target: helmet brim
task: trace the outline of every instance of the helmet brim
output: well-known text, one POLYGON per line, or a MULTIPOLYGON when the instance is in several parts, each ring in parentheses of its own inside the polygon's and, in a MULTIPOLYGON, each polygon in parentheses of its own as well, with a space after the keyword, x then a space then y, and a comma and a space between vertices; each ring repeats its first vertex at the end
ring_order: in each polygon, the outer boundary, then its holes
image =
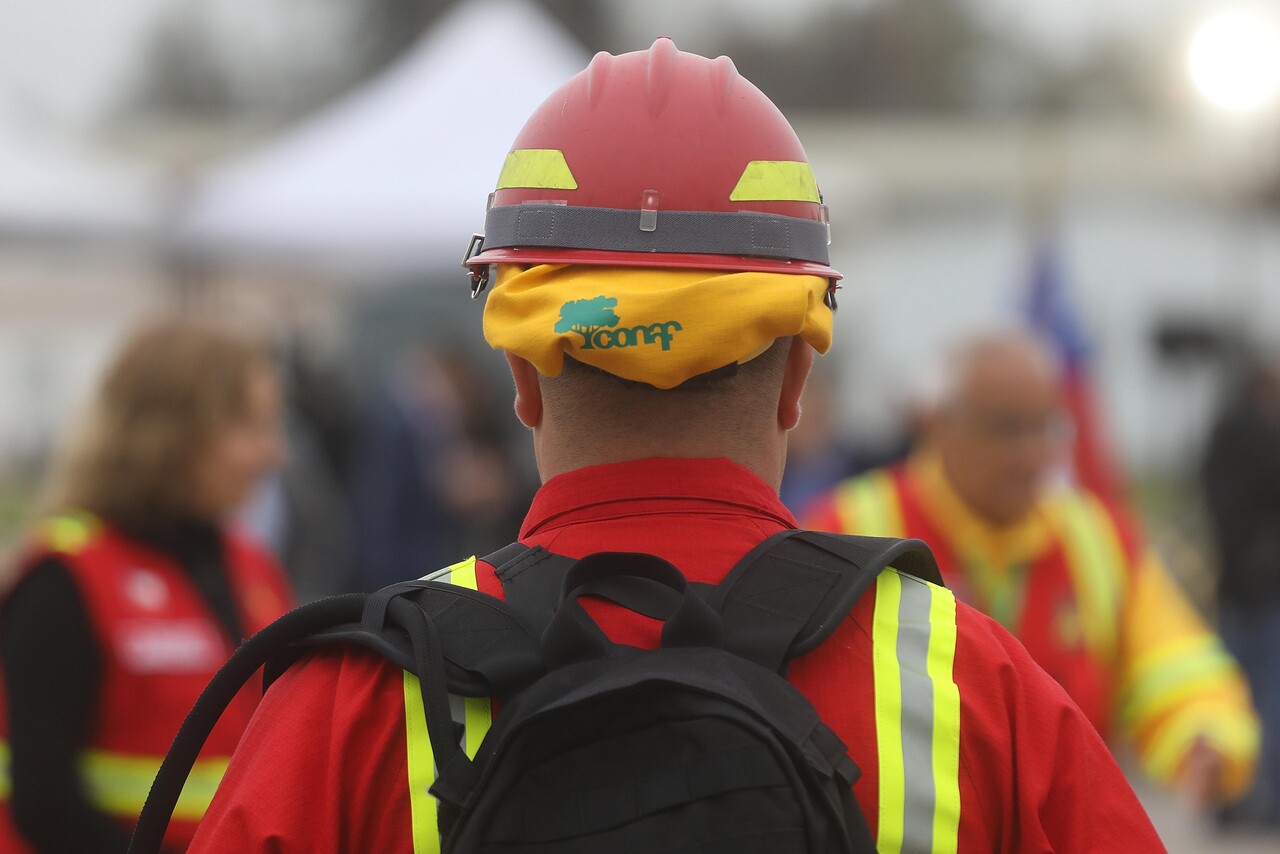
POLYGON ((835 281, 844 278, 840 272, 827 265, 814 262, 744 256, 700 254, 654 254, 588 249, 563 249, 547 247, 497 247, 485 250, 468 259, 465 266, 472 268, 497 264, 555 264, 678 269, 699 269, 753 272, 764 272, 800 275, 816 275, 835 281))

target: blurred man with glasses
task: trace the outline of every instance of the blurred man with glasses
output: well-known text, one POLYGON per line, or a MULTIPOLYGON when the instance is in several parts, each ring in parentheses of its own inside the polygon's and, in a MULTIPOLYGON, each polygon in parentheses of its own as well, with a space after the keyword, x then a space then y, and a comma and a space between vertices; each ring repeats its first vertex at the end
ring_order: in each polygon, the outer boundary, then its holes
POLYGON ((923 538, 935 551, 946 582, 959 598, 991 615, 1019 638, 1037 662, 1067 690, 1106 739, 1131 741, 1146 773, 1157 781, 1183 789, 1199 805, 1228 800, 1242 793, 1251 779, 1258 748, 1258 726, 1240 670, 1122 511, 1070 483, 1065 467, 1073 431, 1064 403, 1062 370, 1047 345, 1025 330, 1001 330, 967 339, 944 359, 922 414, 920 444, 905 463, 846 480, 811 506, 801 520, 806 527, 870 535, 923 538))

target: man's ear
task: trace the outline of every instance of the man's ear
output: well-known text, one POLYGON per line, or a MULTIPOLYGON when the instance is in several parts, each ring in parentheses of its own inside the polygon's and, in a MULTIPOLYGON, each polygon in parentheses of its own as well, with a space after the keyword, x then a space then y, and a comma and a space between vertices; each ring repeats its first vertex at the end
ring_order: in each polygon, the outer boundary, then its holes
POLYGON ((778 422, 780 429, 788 431, 795 428, 799 421, 801 413, 800 399, 815 358, 814 351, 808 343, 797 336, 792 338, 791 346, 788 353, 778 407, 778 422))
POLYGON ((515 383, 516 396, 514 406, 518 418, 527 428, 534 429, 541 427, 543 414, 543 404, 538 372, 530 362, 509 352, 504 352, 515 383))

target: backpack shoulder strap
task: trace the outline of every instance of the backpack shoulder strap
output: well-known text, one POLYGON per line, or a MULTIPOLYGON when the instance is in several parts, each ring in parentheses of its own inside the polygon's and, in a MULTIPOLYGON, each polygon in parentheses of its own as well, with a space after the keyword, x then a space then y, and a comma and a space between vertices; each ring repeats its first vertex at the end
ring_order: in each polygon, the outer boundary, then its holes
POLYGON ((779 673, 787 661, 810 652, 827 639, 881 572, 889 566, 939 585, 943 583, 931 551, 922 541, 791 530, 771 536, 746 555, 709 595, 720 611, 724 625, 726 648, 779 673))
POLYGON ((570 558, 549 552, 540 546, 529 547, 519 543, 514 543, 483 559, 495 568, 495 573, 502 585, 505 599, 509 607, 540 633, 545 627, 559 602, 560 587, 565 574, 577 562, 570 558))
MULTIPOLYGON (((507 696, 541 674, 540 651, 541 622, 531 619, 534 611, 469 588, 428 578, 395 584, 368 595, 360 620, 336 625, 305 638, 304 645, 351 643, 376 651, 406 671, 417 672, 413 640, 403 626, 388 616, 391 603, 406 600, 429 618, 444 656, 449 692, 465 696, 507 696)), ((531 565, 550 558, 573 562, 517 542, 480 559, 499 569, 531 565)), ((269 678, 284 669, 277 666, 268 674, 269 678)))
MULTIPOLYGON (((495 573, 503 585, 506 605, 539 633, 544 630, 559 605, 565 576, 578 560, 550 552, 540 546, 530 547, 515 543, 483 559, 495 567, 495 573)), ((595 589, 632 611, 657 619, 666 619, 674 606, 669 590, 646 579, 626 575, 597 583, 595 589)), ((694 585, 710 589, 711 585, 694 585)))
POLYGON ((524 556, 544 550, 539 547, 529 547, 522 543, 515 541, 485 556, 479 560, 494 567, 501 579, 503 571, 509 570, 509 565, 514 567, 524 556))

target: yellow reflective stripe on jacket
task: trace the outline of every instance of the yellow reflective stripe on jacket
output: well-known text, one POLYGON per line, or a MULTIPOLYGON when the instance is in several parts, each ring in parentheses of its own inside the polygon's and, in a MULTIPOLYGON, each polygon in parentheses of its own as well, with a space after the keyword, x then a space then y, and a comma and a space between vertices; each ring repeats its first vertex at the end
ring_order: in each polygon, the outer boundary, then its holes
MULTIPOLYGON (((419 680, 411 673, 405 671, 403 683, 408 774, 414 854, 436 854, 440 849, 436 799, 428 792, 436 777, 434 758, 427 730, 419 680)), ((463 698, 464 748, 468 756, 474 757, 491 724, 490 698, 463 698)), ((434 580, 476 590, 478 586, 476 576, 476 560, 474 556, 429 576, 434 580)))
POLYGON ((437 820, 437 801, 428 793, 435 780, 434 756, 430 743, 425 720, 425 711, 420 692, 420 681, 412 673, 405 671, 403 675, 403 690, 406 728, 407 772, 410 800, 413 847, 414 854, 432 854, 439 851, 439 840, 437 820))
POLYGON ((96 533, 100 525, 96 517, 86 512, 71 511, 44 519, 36 528, 36 541, 49 550, 65 554, 74 554, 84 548, 96 533))
POLYGON ((1056 500, 1056 521, 1061 526, 1060 535, 1076 594, 1084 639, 1089 650, 1100 662, 1114 661, 1118 651, 1118 623, 1120 606, 1126 591, 1127 573, 1127 557, 1115 526, 1106 510, 1096 498, 1086 494, 1073 492, 1062 496, 1056 500))
MULTIPOLYGON (((140 814, 163 757, 87 750, 80 757, 80 774, 88 799, 103 812, 126 818, 135 818, 140 814)), ((193 821, 204 816, 228 765, 229 757, 200 760, 195 764, 183 788, 173 814, 175 819, 193 821)), ((0 741, 0 801, 10 798, 12 785, 10 748, 7 742, 0 741)))
POLYGON ((922 851, 951 854, 957 850, 960 810, 959 779, 960 697, 953 675, 956 638, 955 599, 949 591, 888 569, 877 579, 872 634, 876 727, 879 762, 878 850, 883 854, 922 851))
MULTIPOLYGON (((81 772, 89 800, 102 811, 118 816, 135 818, 140 814, 163 757, 139 756, 89 750, 81 757, 81 772)), ((187 778, 172 815, 177 820, 195 821, 204 816, 227 769, 229 758, 198 760, 187 778)))
POLYGON ((1190 603, 1153 553, 1149 553, 1142 563, 1125 600, 1122 687, 1123 694, 1119 709, 1121 722, 1135 733, 1141 746, 1151 728, 1159 726, 1184 707, 1197 705, 1206 698, 1217 698, 1236 708, 1232 718, 1251 718, 1246 690, 1236 663, 1190 603))
POLYGON ((1134 683, 1129 687, 1125 707, 1126 716, 1135 725, 1141 725, 1143 719, 1158 715, 1187 698, 1205 694, 1205 690, 1214 683, 1235 672, 1235 662, 1214 635, 1206 634, 1182 639, 1134 666, 1134 683))
POLYGON ((1191 746, 1201 737, 1207 738, 1219 753, 1230 760, 1223 769, 1224 779, 1220 781, 1221 791, 1229 797, 1241 795, 1251 781, 1254 757, 1260 747, 1260 730, 1254 721, 1240 717, 1230 705, 1210 701, 1188 710, 1163 728, 1139 757, 1144 770, 1154 781, 1167 784, 1174 781, 1191 746), (1246 772, 1233 774, 1235 766, 1243 767, 1246 772))
POLYGON ((879 469, 845 481, 836 489, 835 496, 836 509, 841 523, 841 532, 866 536, 897 537, 906 536, 899 498, 893 476, 888 470, 879 469))
MULTIPOLYGON (((474 758, 490 727, 492 719, 490 697, 476 698, 462 698, 464 709, 464 749, 469 757, 474 758)), ((455 566, 452 570, 450 583, 474 590, 479 589, 476 577, 476 561, 474 557, 455 566)))
POLYGON ((1245 790, 1252 774, 1258 748, 1258 723, 1251 707, 1247 685, 1234 661, 1153 552, 1146 555, 1125 598, 1118 719, 1135 743, 1142 766, 1156 780, 1172 782, 1197 740, 1208 740, 1224 759, 1219 779, 1222 794, 1228 798, 1245 790))

